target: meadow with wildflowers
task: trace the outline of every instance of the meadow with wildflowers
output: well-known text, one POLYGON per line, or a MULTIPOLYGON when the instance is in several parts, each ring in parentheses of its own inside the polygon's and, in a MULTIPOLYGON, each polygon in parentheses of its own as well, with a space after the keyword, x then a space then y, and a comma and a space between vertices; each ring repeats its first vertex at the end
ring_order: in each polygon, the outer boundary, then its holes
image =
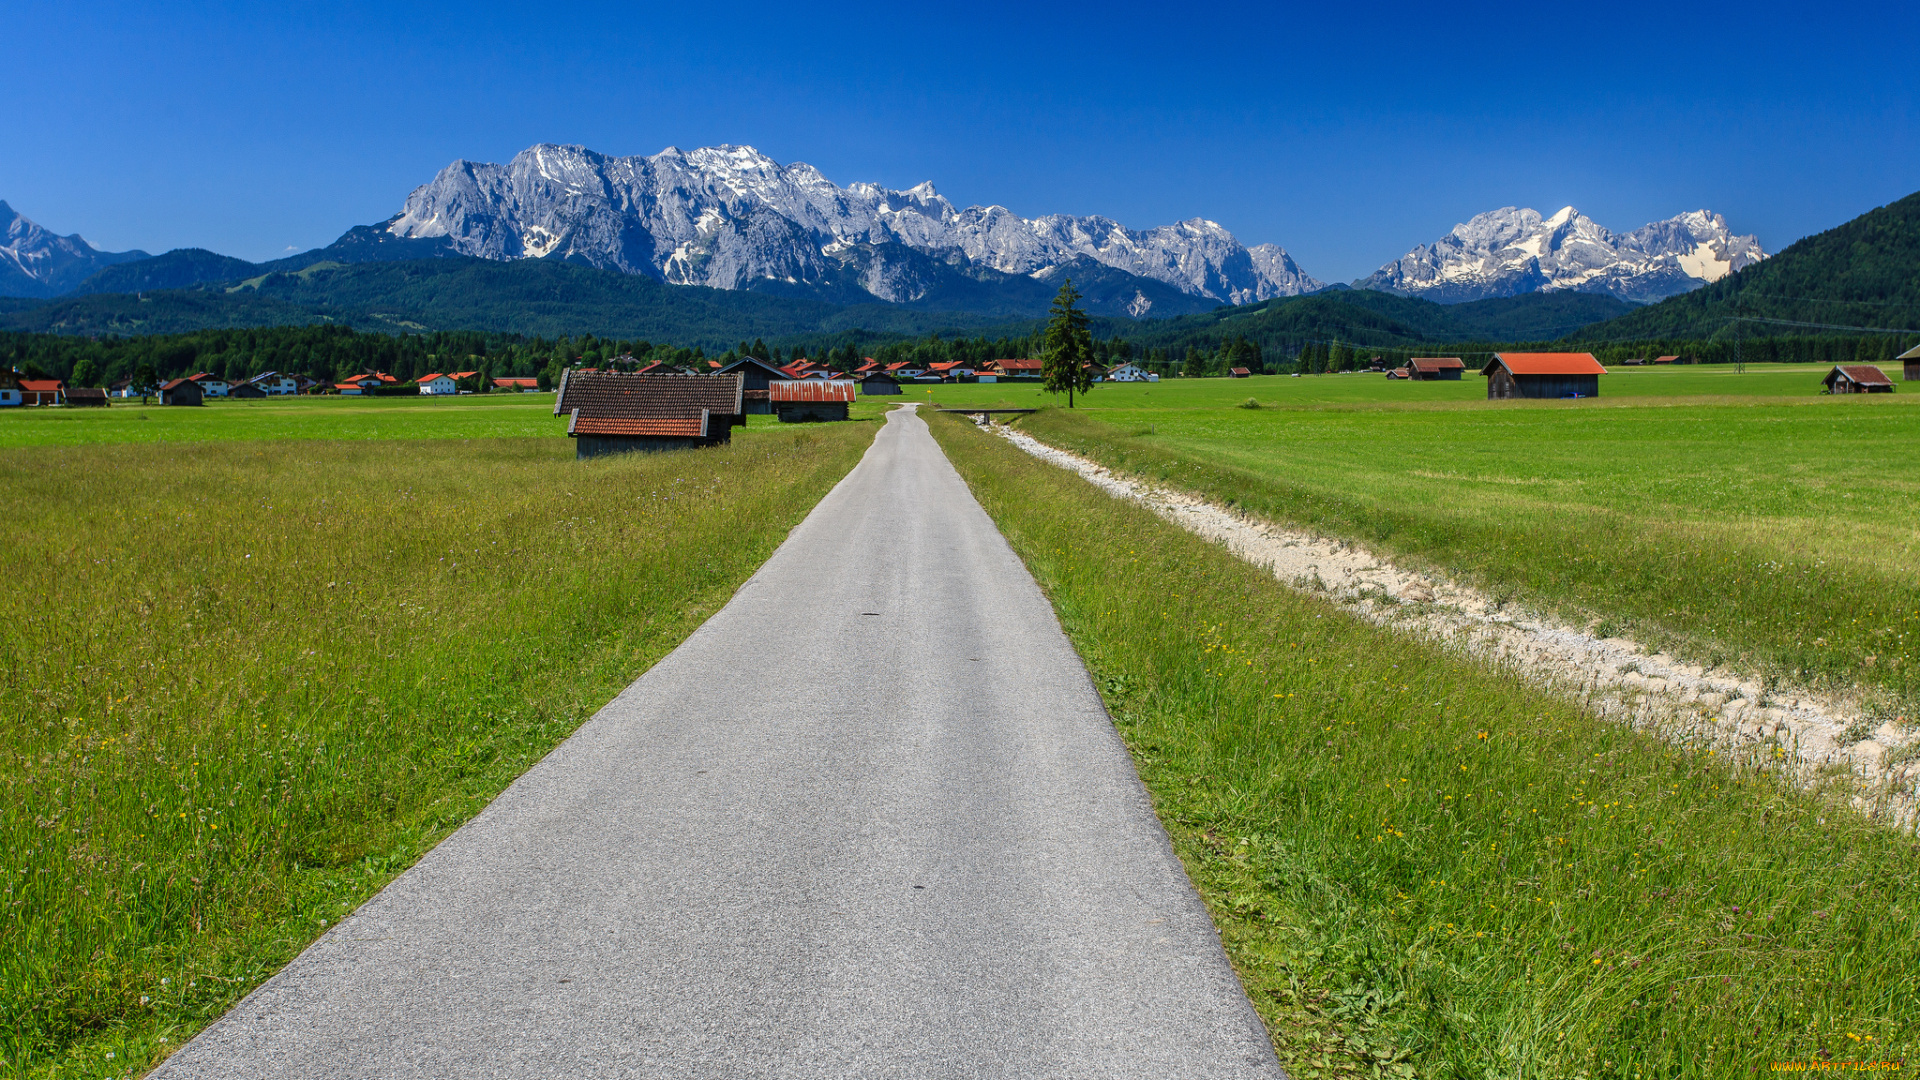
POLYGON ((1767 1070, 1771 1061, 1905 1058, 1920 1050, 1920 844, 1852 813, 1840 793, 1796 789, 1758 761, 1687 750, 1582 711, 1574 702, 1447 650, 1360 621, 1131 504, 949 416, 931 425, 952 461, 1046 591, 1093 676, 1291 1076, 1717 1077, 1767 1070))
MULTIPOLYGON (((855 423, 740 432, 729 447, 578 462, 548 415, 543 438, 263 441, 38 446, 0 450, 0 541, 16 583, 0 597, 0 1075, 46 1077, 135 1075, 223 1011, 460 824, 719 607, 864 451, 875 425, 855 423)), ((468 409, 490 418, 514 406, 468 409)))
POLYGON ((1920 396, 1789 399, 1758 393, 1748 396, 1436 403, 1423 407, 1352 406, 1050 410, 1019 420, 1021 430, 1117 469, 1197 493, 1267 519, 1338 538, 1462 579, 1493 595, 1713 666, 1730 664, 1788 685, 1867 691, 1886 716, 1920 716, 1920 484, 1896 461, 1900 448, 1920 444, 1920 396))

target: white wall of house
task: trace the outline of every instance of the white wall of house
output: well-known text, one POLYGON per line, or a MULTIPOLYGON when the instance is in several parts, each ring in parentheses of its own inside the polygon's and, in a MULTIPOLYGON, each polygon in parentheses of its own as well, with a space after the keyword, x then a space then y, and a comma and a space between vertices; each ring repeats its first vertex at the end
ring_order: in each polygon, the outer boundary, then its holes
POLYGON ((209 397, 224 397, 229 395, 230 385, 223 380, 213 379, 195 381, 201 388, 203 395, 209 397))
POLYGON ((419 389, 420 394, 432 396, 457 394, 458 390, 455 380, 447 375, 440 375, 434 379, 421 383, 419 389))

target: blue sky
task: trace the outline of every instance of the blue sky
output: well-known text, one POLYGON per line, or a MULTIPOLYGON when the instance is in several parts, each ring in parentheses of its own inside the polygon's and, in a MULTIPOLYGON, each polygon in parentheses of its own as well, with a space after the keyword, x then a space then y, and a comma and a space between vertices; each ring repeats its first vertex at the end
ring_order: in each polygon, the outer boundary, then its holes
POLYGON ((409 191, 455 158, 501 161, 536 141, 577 143, 616 155, 735 142, 815 165, 840 184, 862 179, 900 187, 929 179, 956 204, 999 203, 1021 214, 1101 213, 1140 228, 1200 215, 1223 223, 1246 243, 1278 242, 1321 279, 1354 279, 1481 210, 1520 204, 1549 213, 1568 203, 1615 230, 1705 206, 1773 250, 1920 188, 1920 148, 1914 132, 1920 16, 1907 4, 1343 5, 1134 7, 1114 4, 806 5, 384 3, 180 4, 15 1, 8 5, 8 63, 0 68, 8 124, 0 159, 0 197, 43 225, 111 249, 198 246, 257 260, 328 243, 348 227, 390 217, 409 191))

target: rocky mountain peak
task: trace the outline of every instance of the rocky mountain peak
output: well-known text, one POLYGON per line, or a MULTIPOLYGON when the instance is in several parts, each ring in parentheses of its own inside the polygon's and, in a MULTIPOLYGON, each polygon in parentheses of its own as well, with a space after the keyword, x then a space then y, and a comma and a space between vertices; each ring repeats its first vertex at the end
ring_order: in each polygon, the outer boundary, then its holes
POLYGON ((1219 224, 1202 218, 1146 230, 1130 230, 1103 216, 1050 215, 1029 220, 998 206, 956 208, 928 181, 900 191, 865 182, 840 187, 808 163, 781 164, 752 147, 725 145, 631 157, 604 156, 581 147, 538 144, 503 165, 457 161, 415 192, 384 229, 398 239, 443 238, 460 254, 493 259, 559 257, 675 282, 733 289, 772 283, 809 283, 852 272, 877 299, 908 302, 927 269, 904 270, 905 253, 934 259, 966 274, 977 269, 1033 277, 1080 258, 1201 298, 1237 303, 1311 291, 1321 286, 1276 248, 1256 258, 1219 224))
POLYGON ((0 238, 0 296, 53 297, 69 291, 96 272, 109 266, 150 257, 145 251, 106 252, 95 249, 77 234, 60 237, 16 211, 6 201, 0 201, 0 226, 5 232, 0 238))
POLYGON ((1546 218, 1534 210, 1509 206, 1474 216, 1431 245, 1421 245, 1354 285, 1445 302, 1457 302, 1538 291, 1568 290, 1606 293, 1629 301, 1650 302, 1696 288, 1766 257, 1754 236, 1734 236, 1721 216, 1702 209, 1617 235, 1569 206, 1546 218))

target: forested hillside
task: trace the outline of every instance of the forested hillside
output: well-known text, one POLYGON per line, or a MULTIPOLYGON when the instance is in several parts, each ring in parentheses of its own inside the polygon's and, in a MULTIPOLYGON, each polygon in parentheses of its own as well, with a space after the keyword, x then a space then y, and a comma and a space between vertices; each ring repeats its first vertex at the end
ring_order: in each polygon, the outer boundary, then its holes
POLYGON ((1832 230, 1802 239, 1774 256, 1709 285, 1581 331, 1580 337, 1591 340, 1728 337, 1735 333, 1733 317, 1777 321, 1740 323, 1739 333, 1746 336, 1802 332, 1815 327, 1794 328, 1781 323, 1803 323, 1830 326, 1920 329, 1920 192, 1867 213, 1832 230))

